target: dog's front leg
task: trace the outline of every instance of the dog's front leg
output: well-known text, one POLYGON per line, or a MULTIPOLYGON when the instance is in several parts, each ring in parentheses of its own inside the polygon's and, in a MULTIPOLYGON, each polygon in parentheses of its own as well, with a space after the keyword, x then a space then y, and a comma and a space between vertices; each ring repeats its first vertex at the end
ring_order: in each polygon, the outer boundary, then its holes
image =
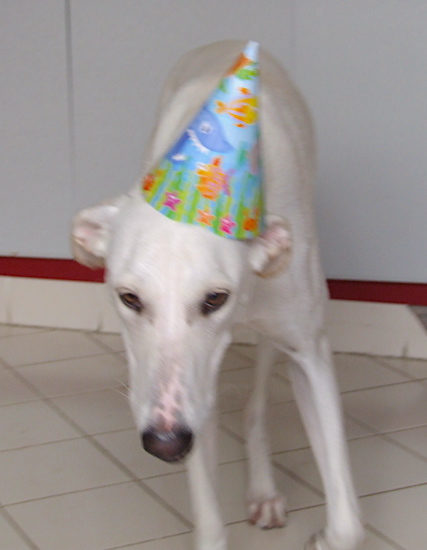
POLYGON ((327 509, 327 525, 323 531, 314 535, 307 543, 306 550, 354 550, 363 539, 363 529, 359 515, 359 511, 350 471, 338 390, 335 379, 331 355, 328 342, 324 335, 319 335, 318 342, 306 349, 291 354, 296 364, 291 363, 289 371, 294 391, 304 424, 308 434, 320 472, 325 490, 327 509))
POLYGON ((217 468, 216 449, 216 433, 217 429, 216 414, 212 415, 196 438, 194 449, 189 458, 188 470, 196 532, 196 550, 226 550, 226 536, 219 510, 216 487, 216 472, 217 468))
POLYGON ((257 352, 257 364, 254 390, 246 414, 246 421, 247 443, 249 463, 249 487, 248 494, 249 522, 261 528, 266 529, 282 527, 286 524, 286 498, 277 491, 274 481, 267 435, 265 416, 268 390, 268 381, 272 365, 279 354, 270 340, 260 336, 257 352))

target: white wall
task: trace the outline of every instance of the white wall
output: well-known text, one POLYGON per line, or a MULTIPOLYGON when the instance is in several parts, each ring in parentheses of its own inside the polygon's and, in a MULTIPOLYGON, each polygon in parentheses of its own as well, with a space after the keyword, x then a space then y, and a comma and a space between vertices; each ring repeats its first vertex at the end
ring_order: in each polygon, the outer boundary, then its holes
POLYGON ((159 87, 176 59, 189 48, 214 40, 231 37, 256 39, 285 63, 307 96, 317 123, 320 147, 320 169, 317 184, 317 208, 324 265, 329 277, 424 282, 427 277, 427 257, 423 237, 427 232, 427 218, 423 212, 427 203, 427 154, 427 2, 423 0, 232 0, 119 0, 1 0, 0 5, 0 197, 0 254, 68 257, 68 222, 74 210, 127 189, 140 174, 142 153, 152 123, 159 87))

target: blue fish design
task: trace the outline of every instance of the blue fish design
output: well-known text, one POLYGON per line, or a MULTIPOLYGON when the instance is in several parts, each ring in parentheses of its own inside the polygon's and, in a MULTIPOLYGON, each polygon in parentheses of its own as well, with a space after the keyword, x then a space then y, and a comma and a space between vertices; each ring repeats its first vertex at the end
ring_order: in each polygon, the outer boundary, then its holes
POLYGON ((176 163, 184 161, 187 157, 188 147, 190 144, 195 147, 200 151, 204 153, 211 151, 219 153, 225 153, 234 149, 226 139, 224 131, 217 117, 204 107, 195 118, 172 149, 168 153, 167 157, 171 162, 176 163))

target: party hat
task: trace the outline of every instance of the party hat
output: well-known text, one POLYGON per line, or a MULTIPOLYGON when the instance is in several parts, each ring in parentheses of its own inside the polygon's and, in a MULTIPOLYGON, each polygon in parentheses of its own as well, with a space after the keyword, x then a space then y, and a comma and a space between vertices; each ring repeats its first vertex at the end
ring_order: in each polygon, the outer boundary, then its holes
POLYGON ((260 155, 258 109, 259 72, 258 67, 258 43, 250 41, 246 47, 176 143, 150 172, 145 177, 142 183, 142 192, 147 202, 164 215, 173 220, 202 226, 223 237, 238 239, 252 239, 261 232, 263 224, 263 200, 260 155))

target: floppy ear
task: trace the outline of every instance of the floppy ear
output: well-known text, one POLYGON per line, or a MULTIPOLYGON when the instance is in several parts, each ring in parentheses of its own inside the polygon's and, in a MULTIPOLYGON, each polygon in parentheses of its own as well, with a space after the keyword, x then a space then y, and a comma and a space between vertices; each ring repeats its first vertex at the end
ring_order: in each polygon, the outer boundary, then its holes
POLYGON ((255 273, 262 277, 270 277, 285 269, 288 265, 291 257, 292 245, 291 235, 289 223, 284 219, 277 216, 269 216, 267 226, 261 235, 255 238, 250 245, 249 261, 255 273))
POLYGON ((72 220, 71 237, 71 241, 72 251, 75 259, 80 263, 94 269, 103 267, 109 241, 112 222, 119 211, 118 202, 119 204, 120 198, 107 203, 85 209, 79 212, 72 220))

